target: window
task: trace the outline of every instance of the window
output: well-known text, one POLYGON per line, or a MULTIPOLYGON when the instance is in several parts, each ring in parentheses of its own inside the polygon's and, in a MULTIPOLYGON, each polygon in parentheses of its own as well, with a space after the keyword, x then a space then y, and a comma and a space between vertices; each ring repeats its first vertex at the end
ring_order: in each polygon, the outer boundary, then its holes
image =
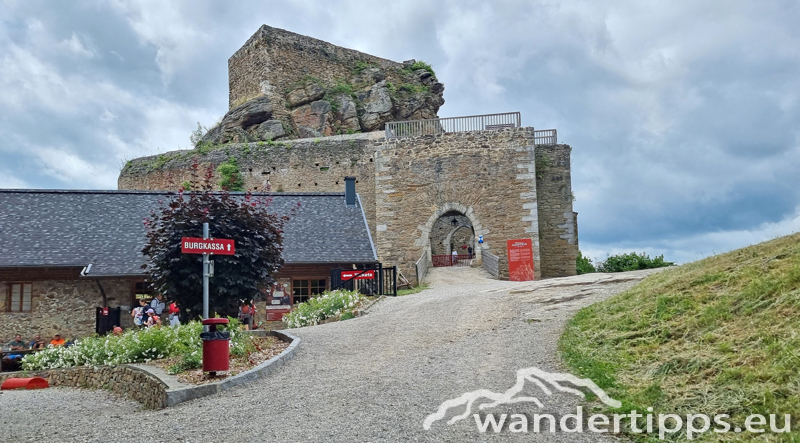
POLYGON ((31 283, 9 283, 9 289, 7 309, 10 312, 30 312, 31 310, 32 287, 31 283))
POLYGON ((327 284, 327 279, 296 279, 292 281, 293 297, 293 303, 296 304, 307 301, 311 296, 319 294, 325 291, 327 284))

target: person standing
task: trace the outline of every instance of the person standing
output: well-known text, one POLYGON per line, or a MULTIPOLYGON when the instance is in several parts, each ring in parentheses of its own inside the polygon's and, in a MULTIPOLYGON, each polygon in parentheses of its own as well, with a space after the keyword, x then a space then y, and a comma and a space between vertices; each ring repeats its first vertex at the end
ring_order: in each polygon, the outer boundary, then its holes
POLYGON ((170 326, 180 326, 180 321, 179 316, 180 310, 176 302, 174 301, 169 304, 169 322, 170 326))
POLYGON ((458 257, 458 253, 456 249, 453 249, 451 256, 452 258, 452 266, 456 266, 457 265, 458 257))
POLYGON ((163 312, 166 307, 166 303, 164 302, 162 294, 157 294, 155 298, 150 302, 150 308, 154 310, 156 316, 161 316, 163 312))
POLYGON ((473 259, 473 249, 470 245, 467 249, 469 258, 470 260, 473 259))
POLYGON ((240 309, 240 316, 241 321, 245 326, 246 331, 251 329, 252 317, 251 312, 252 314, 252 309, 250 304, 245 300, 240 309))

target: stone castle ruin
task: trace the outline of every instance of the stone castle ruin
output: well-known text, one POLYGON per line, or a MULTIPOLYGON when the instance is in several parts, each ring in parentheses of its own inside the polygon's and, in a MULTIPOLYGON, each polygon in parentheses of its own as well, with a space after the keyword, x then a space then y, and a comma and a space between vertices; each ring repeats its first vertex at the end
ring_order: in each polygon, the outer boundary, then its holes
POLYGON ((439 119, 438 114, 444 88, 429 65, 417 61, 394 62, 264 25, 229 60, 229 112, 201 139, 196 148, 131 160, 120 173, 118 189, 168 190, 190 179, 190 165, 196 160, 215 169, 224 164, 237 170, 247 190, 279 192, 344 192, 344 176, 353 176, 379 259, 386 266, 396 265, 410 281, 434 263, 437 257, 474 247, 473 265, 483 265, 502 278, 508 278, 506 240, 532 238, 536 278, 574 275, 578 251, 577 220, 572 207, 570 145, 557 144, 556 131, 522 127, 519 113, 439 119))

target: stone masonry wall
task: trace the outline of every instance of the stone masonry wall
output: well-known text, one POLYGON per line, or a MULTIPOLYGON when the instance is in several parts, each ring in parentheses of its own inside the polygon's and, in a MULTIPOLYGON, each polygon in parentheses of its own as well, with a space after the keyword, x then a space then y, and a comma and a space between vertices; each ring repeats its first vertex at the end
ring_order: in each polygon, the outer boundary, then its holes
MULTIPOLYGON (((261 95, 265 95, 271 98, 273 103, 283 103, 285 92, 293 87, 301 77, 311 75, 334 85, 337 80, 348 79, 353 76, 352 67, 355 62, 361 62, 375 66, 387 72, 393 72, 403 69, 403 64, 332 44, 318 39, 263 25, 245 44, 228 59, 229 89, 229 107, 232 108, 261 95)), ((389 81, 398 80, 390 74, 389 81)))
POLYGON ((571 188, 570 145, 541 145, 536 148, 537 167, 538 211, 540 231, 540 246, 542 262, 542 278, 576 275, 576 261, 578 250, 576 213, 573 212, 573 197, 571 188))
POLYGON ((320 40, 264 25, 229 60, 229 113, 202 140, 214 144, 305 137, 318 137, 384 129, 384 122, 436 118, 439 107, 444 103, 444 85, 438 82, 432 69, 422 67, 413 60, 399 63, 338 46, 320 40))
MULTIPOLYGON (((32 340, 37 333, 48 342, 57 332, 67 339, 85 337, 95 333, 95 324, 96 308, 102 306, 102 297, 94 280, 54 280, 36 281, 28 279, 14 279, 14 282, 30 282, 32 285, 31 312, 6 312, 6 298, 9 282, 0 280, 0 322, 3 331, 0 340, 4 343, 12 340, 14 334, 21 334, 24 340, 32 340)), ((121 317, 122 327, 127 328, 133 325, 129 315, 130 307, 130 282, 125 280, 101 280, 108 299, 109 307, 122 306, 121 317)))
POLYGON ((76 387, 94 389, 105 389, 139 402, 149 409, 158 409, 166 407, 167 387, 164 383, 144 371, 124 365, 118 366, 80 367, 39 371, 0 373, 0 384, 7 379, 23 377, 41 377, 47 379, 50 387, 76 387))
POLYGON ((505 240, 517 238, 532 238, 537 278, 574 275, 577 252, 575 222, 572 209, 568 145, 534 146, 532 127, 501 130, 453 133, 399 139, 388 141, 373 133, 267 143, 229 144, 206 150, 179 151, 133 160, 122 170, 118 183, 120 189, 170 190, 190 179, 190 167, 195 157, 202 164, 216 167, 234 157, 248 189, 263 191, 268 183, 272 191, 301 192, 344 192, 344 176, 355 176, 369 226, 381 261, 387 266, 399 265, 406 278, 414 277, 413 263, 426 251, 430 256, 430 232, 441 234, 434 226, 438 218, 452 209, 464 215, 458 219, 474 228, 475 236, 484 235, 484 242, 475 253, 478 260, 482 249, 500 256, 501 277, 508 277, 505 240), (537 175, 537 154, 541 168, 537 175))
MULTIPOLYGON (((264 143, 234 144, 217 147, 206 151, 198 150, 175 151, 155 156, 138 158, 129 162, 121 172, 118 182, 118 190, 177 190, 181 183, 191 180, 191 166, 195 159, 202 165, 211 167, 215 170, 222 163, 235 158, 247 190, 264 191, 268 187, 273 192, 344 192, 344 176, 356 176, 356 191, 360 195, 371 232, 375 237, 374 171, 373 154, 375 144, 368 133, 351 136, 331 137, 315 139, 289 140, 284 142, 264 143)), ((219 183, 220 177, 215 172, 214 183, 219 183)))
POLYGON ((497 131, 463 132, 398 139, 385 143, 376 154, 376 229, 378 233, 376 243, 380 260, 389 264, 398 264, 404 275, 414 276, 413 264, 430 245, 429 234, 439 216, 450 210, 458 210, 469 218, 476 234, 485 236, 482 248, 504 259, 506 255, 505 240, 519 238, 533 239, 536 274, 540 278, 539 242, 533 128, 516 128, 497 131))

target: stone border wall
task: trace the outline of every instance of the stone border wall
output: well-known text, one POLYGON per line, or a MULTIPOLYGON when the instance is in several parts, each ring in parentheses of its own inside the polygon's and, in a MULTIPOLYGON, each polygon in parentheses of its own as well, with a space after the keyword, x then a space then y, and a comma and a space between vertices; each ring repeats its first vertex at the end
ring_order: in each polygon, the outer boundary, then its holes
POLYGON ((167 406, 167 385, 156 377, 145 371, 126 365, 93 367, 89 366, 39 371, 27 371, 0 373, 0 383, 11 378, 41 377, 46 379, 51 387, 73 387, 93 389, 105 389, 139 402, 149 409, 159 409, 167 406))
POLYGON ((281 340, 290 342, 289 346, 280 354, 249 370, 218 382, 201 385, 194 385, 168 390, 168 385, 154 374, 145 369, 128 365, 92 367, 88 366, 40 371, 25 371, 0 373, 0 383, 11 378, 41 377, 47 379, 51 386, 73 387, 95 389, 106 389, 141 403, 148 409, 158 409, 174 406, 180 403, 218 393, 257 379, 264 377, 280 367, 295 354, 301 341, 298 337, 279 331, 270 331, 269 335, 277 336, 281 340))
POLYGON ((218 382, 202 385, 192 386, 166 391, 166 406, 171 407, 183 402, 215 394, 266 376, 285 364, 286 361, 293 358, 301 342, 300 338, 284 332, 278 331, 270 331, 269 335, 277 336, 281 340, 290 342, 290 345, 280 354, 266 361, 252 369, 218 382))

